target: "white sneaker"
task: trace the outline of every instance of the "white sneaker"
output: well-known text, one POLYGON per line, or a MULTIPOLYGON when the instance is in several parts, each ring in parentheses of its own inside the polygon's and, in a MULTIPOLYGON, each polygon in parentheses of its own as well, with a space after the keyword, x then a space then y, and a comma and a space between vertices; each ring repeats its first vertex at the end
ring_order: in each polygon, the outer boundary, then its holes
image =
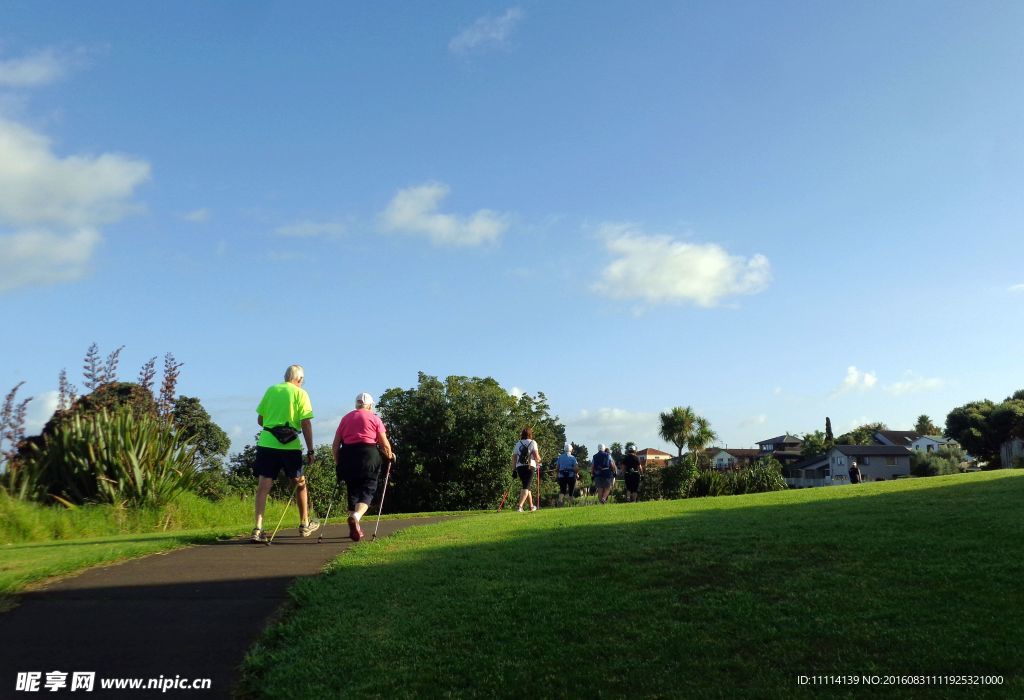
POLYGON ((517 510, 517 512, 522 513, 524 512, 523 508, 521 507, 520 506, 517 510))
POLYGON ((531 513, 532 512, 537 510, 537 507, 535 506, 531 506, 530 509, 531 513))

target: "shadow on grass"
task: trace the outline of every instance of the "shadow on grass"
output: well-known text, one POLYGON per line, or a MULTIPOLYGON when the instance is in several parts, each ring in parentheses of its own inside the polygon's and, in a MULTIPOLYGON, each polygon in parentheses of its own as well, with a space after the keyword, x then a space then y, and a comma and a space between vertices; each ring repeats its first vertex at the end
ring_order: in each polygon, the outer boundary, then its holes
MULTIPOLYGON (((1024 528, 1020 516, 1024 478, 1002 478, 982 481, 920 484, 903 491, 881 484, 856 491, 801 495, 795 504, 776 494, 697 501, 553 510, 444 524, 358 550, 340 560, 328 575, 298 582, 292 590, 296 611, 266 632, 248 656, 242 694, 247 697, 456 696, 507 696, 527 687, 546 697, 628 696, 699 697, 846 695, 850 689, 798 686, 797 676, 849 674, 999 674, 1009 686, 971 687, 971 697, 1024 692, 1024 607, 1019 585, 1024 575, 1024 528)), ((929 696, 961 695, 960 687, 931 687, 929 696)), ((921 694, 919 687, 896 688, 901 695, 921 694)))

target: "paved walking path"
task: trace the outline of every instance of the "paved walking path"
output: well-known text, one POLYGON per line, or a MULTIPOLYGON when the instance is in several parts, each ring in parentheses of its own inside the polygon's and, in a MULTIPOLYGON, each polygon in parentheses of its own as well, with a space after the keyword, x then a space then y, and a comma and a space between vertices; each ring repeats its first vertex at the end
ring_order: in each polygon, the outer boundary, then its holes
MULTIPOLYGON (((21 595, 17 607, 0 615, 0 698, 64 695, 90 697, 230 697, 244 654, 285 599, 287 588, 296 577, 316 575, 324 565, 350 546, 360 546, 350 541, 346 524, 330 524, 322 544, 317 546, 317 534, 302 539, 297 530, 280 530, 271 547, 233 540, 192 547, 88 570, 82 574, 21 595), (211 691, 127 691, 103 693, 98 686, 100 678, 211 678, 211 691), (18 672, 41 672, 40 693, 14 692, 18 672), (91 693, 69 691, 73 672, 96 672, 96 689, 91 693), (68 687, 59 693, 45 692, 46 672, 66 671, 68 687)), ((403 527, 438 522, 442 518, 416 518, 401 520, 381 520, 379 538, 403 527)), ((369 536, 374 521, 363 527, 369 536)))

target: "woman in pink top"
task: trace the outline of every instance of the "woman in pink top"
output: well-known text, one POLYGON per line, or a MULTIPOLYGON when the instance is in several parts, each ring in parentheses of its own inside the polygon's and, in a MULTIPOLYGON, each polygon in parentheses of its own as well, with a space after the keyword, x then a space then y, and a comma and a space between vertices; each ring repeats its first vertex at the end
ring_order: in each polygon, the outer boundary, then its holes
POLYGON ((344 481, 347 487, 350 537, 355 541, 359 541, 363 535, 359 522, 369 507, 377 490, 382 455, 388 461, 393 460, 393 453, 382 421, 372 410, 373 398, 365 392, 356 396, 355 409, 343 417, 339 424, 332 446, 338 482, 344 481))

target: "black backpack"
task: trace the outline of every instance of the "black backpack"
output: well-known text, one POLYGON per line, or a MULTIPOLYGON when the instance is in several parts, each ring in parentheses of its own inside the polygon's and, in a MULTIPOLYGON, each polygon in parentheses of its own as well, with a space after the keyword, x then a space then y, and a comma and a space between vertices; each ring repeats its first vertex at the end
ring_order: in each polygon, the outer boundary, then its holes
POLYGON ((527 440, 520 443, 518 454, 518 460, 517 462, 518 466, 524 466, 529 467, 532 453, 532 441, 527 440))

